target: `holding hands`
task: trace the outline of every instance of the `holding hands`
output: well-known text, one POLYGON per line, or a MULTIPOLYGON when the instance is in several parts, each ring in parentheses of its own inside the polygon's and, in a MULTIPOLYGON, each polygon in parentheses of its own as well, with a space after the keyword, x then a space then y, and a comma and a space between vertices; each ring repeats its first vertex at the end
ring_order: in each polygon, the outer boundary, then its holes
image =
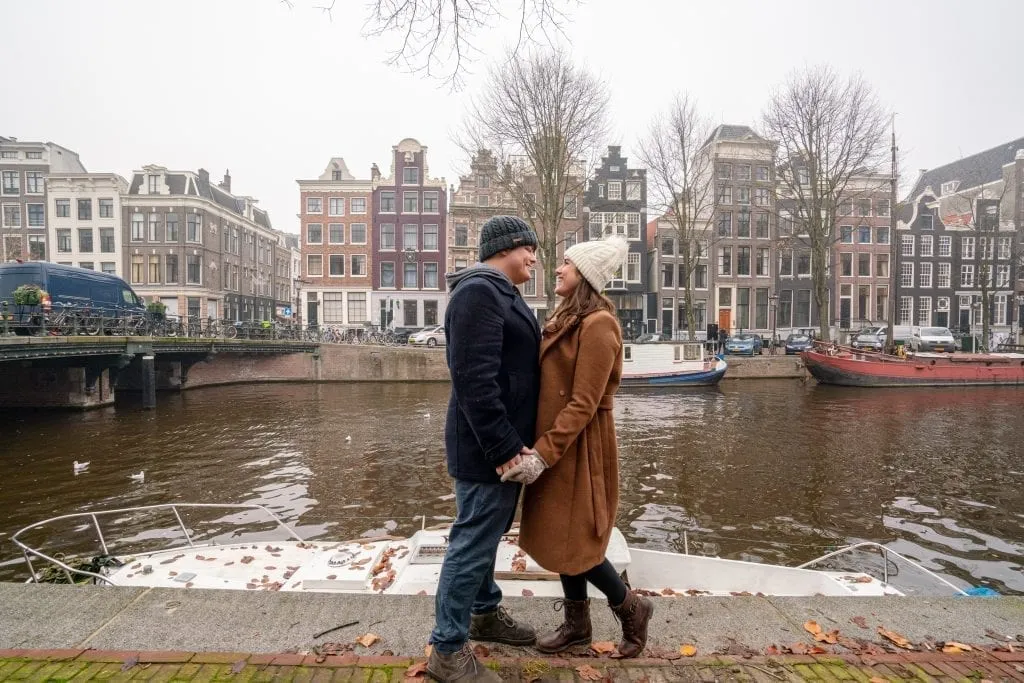
POLYGON ((519 453, 510 460, 497 468, 496 471, 501 477, 502 482, 512 481, 526 485, 531 484, 541 475, 546 468, 546 463, 539 455, 537 451, 524 446, 519 453))

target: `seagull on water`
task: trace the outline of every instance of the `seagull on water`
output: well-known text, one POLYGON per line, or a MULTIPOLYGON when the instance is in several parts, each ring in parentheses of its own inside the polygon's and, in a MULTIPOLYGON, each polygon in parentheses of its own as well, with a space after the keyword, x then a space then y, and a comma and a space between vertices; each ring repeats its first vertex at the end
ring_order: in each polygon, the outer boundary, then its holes
POLYGON ((352 437, 350 435, 345 437, 345 441, 346 443, 350 443, 352 441, 352 437))
POLYGON ((76 460, 73 463, 73 470, 75 474, 86 471, 89 467, 90 461, 82 462, 81 463, 76 460))
POLYGON ((430 413, 428 412, 426 413, 424 413, 423 416, 425 419, 429 419, 430 417, 430 413))
POLYGON ((145 479, 145 474, 143 470, 139 472, 134 474, 130 474, 130 479, 134 481, 142 483, 145 479))

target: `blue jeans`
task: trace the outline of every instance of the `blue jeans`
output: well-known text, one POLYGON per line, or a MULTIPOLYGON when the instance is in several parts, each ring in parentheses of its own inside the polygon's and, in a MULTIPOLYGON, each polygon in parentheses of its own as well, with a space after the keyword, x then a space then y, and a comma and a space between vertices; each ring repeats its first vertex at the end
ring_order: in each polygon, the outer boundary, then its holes
POLYGON ((435 627, 429 640, 441 654, 450 654, 459 650, 467 641, 471 614, 481 614, 495 611, 503 597, 494 579, 496 555, 501 536, 511 527, 521 486, 517 484, 490 484, 455 480, 457 516, 450 533, 448 546, 442 566, 435 599, 435 627))

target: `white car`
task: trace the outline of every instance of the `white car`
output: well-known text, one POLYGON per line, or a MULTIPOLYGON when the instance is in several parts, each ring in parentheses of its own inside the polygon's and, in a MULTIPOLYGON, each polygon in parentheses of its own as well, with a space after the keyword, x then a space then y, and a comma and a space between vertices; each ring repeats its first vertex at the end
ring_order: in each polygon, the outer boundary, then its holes
POLYGON ((915 351, 932 351, 953 353, 955 350, 955 341, 951 331, 947 328, 941 327, 923 327, 915 331, 910 341, 911 348, 915 351))
POLYGON ((443 325, 422 330, 409 336, 408 344, 413 345, 418 345, 431 347, 442 346, 446 345, 446 339, 443 325))

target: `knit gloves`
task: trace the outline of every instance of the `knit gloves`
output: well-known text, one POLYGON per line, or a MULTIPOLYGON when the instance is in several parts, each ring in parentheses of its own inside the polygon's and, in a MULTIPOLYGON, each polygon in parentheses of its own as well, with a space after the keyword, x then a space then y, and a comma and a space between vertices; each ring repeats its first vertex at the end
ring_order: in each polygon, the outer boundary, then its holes
POLYGON ((504 473, 501 477, 502 482, 512 481, 527 485, 532 484, 543 472, 546 468, 546 463, 535 451, 522 456, 520 463, 516 465, 504 473))

